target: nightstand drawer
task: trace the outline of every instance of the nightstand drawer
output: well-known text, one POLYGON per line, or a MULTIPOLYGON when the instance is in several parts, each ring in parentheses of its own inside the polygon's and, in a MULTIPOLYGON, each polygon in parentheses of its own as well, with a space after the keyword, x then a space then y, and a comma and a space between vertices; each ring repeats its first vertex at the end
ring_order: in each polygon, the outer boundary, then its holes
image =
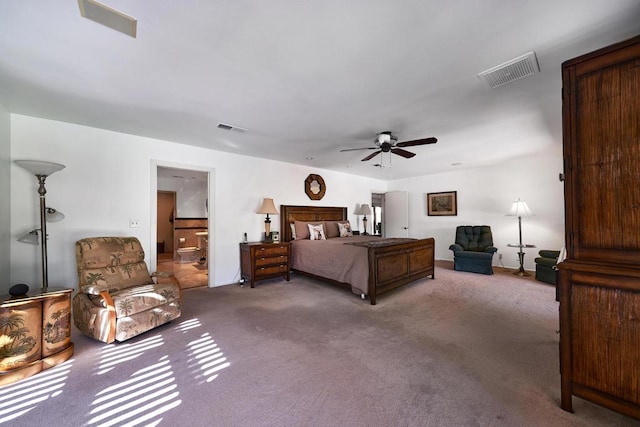
POLYGON ((286 264, 288 263, 288 259, 287 255, 279 255, 281 256, 269 257, 260 257, 256 258, 255 263, 256 266, 260 266, 260 267, 268 265, 281 264, 286 264))
POLYGON ((256 279, 266 276, 270 276, 270 275, 286 273, 289 265, 285 263, 280 265, 275 266, 271 266, 256 268, 256 279))
POLYGON ((282 255, 288 255, 288 246, 277 244, 267 245, 256 249, 256 256, 259 257, 267 256, 282 255))
POLYGON ((281 276, 290 281, 290 242, 273 243, 257 242, 240 244, 241 279, 250 281, 252 289, 256 281, 281 276))

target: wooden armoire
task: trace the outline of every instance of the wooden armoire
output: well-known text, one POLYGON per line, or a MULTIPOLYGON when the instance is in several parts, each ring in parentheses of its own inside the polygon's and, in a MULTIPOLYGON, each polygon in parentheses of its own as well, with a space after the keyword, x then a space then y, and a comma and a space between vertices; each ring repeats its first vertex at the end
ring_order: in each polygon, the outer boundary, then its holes
POLYGON ((640 36, 567 61, 563 65, 563 118, 565 214, 567 258, 559 267, 561 404, 563 410, 572 411, 572 396, 576 396, 636 418, 640 418, 640 36))

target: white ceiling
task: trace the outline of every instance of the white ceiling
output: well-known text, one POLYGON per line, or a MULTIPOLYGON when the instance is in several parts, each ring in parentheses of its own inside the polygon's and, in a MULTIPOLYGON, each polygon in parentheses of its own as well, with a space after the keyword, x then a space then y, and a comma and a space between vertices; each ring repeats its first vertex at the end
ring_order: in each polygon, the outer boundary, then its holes
MULTIPOLYGON (((384 179, 393 179, 487 165, 561 146, 561 62, 640 33, 640 2, 636 0, 461 0, 437 1, 415 0, 231 1, 105 0, 108 5, 138 19, 137 38, 133 38, 81 17, 76 1, 21 0, 0 2, 0 102, 11 112, 69 122, 241 154, 384 179), (438 144, 408 148, 417 154, 412 160, 393 155, 392 167, 372 167, 381 160, 359 161, 372 151, 339 152, 343 148, 371 146, 376 133, 391 129, 401 141, 436 136, 438 144), (476 77, 478 73, 534 50, 542 72, 491 90, 476 77), (248 129, 245 134, 216 128, 220 122, 248 129)), ((389 154, 381 161, 388 166, 389 154)))

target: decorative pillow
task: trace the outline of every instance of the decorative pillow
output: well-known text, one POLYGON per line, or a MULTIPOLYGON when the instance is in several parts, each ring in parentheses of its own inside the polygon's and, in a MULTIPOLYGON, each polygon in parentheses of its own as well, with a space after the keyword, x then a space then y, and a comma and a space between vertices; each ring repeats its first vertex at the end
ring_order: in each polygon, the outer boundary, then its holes
POLYGON ((295 225, 294 223, 290 223, 291 233, 291 238, 292 240, 296 240, 296 230, 295 225))
POLYGON ((353 236, 353 232, 352 230, 349 222, 345 222, 347 223, 338 223, 339 231, 339 236, 342 237, 346 237, 353 236))
POLYGON ((310 240, 326 240, 323 224, 313 225, 308 223, 308 227, 310 235, 310 240))
POLYGON ((310 237, 308 226, 309 224, 316 225, 322 224, 322 222, 308 222, 300 221, 296 220, 294 223, 295 228, 296 240, 298 240, 309 239, 310 237))
POLYGON ((324 221, 324 227, 326 238, 332 238, 339 237, 340 234, 339 231, 338 225, 339 221, 324 221))

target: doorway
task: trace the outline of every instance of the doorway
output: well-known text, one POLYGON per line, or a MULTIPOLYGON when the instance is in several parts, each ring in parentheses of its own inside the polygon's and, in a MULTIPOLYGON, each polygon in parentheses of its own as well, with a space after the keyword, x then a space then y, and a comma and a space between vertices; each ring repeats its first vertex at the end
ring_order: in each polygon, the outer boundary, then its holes
POLYGON ((390 191, 385 194, 384 212, 385 216, 384 221, 384 236, 389 238, 396 237, 404 238, 409 237, 408 191, 390 191))
POLYGON ((384 222, 383 212, 384 208, 384 193, 372 193, 372 203, 373 229, 373 235, 382 236, 383 232, 383 228, 382 225, 384 222))
POLYGON ((170 255, 171 259, 174 251, 174 237, 173 222, 176 205, 176 191, 157 190, 157 249, 158 257, 166 258, 165 254, 170 255))
POLYGON ((214 265, 211 258, 213 254, 210 235, 212 215, 210 214, 212 179, 213 171, 206 168, 195 168, 191 166, 152 161, 152 225, 152 245, 156 250, 151 255, 151 265, 155 265, 157 271, 173 274, 178 280, 182 289, 207 286, 211 286, 211 276, 214 265))

